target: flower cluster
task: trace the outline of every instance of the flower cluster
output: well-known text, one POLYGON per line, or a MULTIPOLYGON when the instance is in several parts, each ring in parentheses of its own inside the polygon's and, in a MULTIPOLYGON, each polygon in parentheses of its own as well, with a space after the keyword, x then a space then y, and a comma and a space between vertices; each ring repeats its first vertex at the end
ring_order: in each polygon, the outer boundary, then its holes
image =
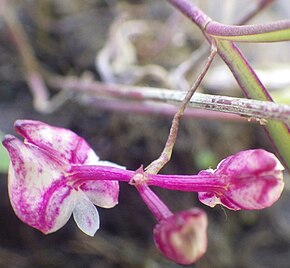
POLYGON ((205 253, 207 245, 207 216, 199 207, 173 214, 167 207, 149 187, 151 185, 173 190, 197 192, 200 201, 211 207, 220 204, 232 210, 247 209, 245 210, 261 209, 271 206, 280 196, 284 186, 282 173, 283 167, 274 155, 263 150, 253 150, 243 151, 228 157, 219 164, 216 170, 208 170, 202 171, 197 175, 170 175, 148 174, 141 168, 136 171, 127 170, 123 167, 107 161, 101 161, 84 139, 69 130, 51 126, 41 122, 28 120, 17 120, 15 124, 15 131, 24 137, 24 142, 11 135, 4 136, 3 144, 10 154, 11 162, 8 178, 8 187, 11 204, 16 214, 22 221, 46 234, 56 231, 64 225, 72 215, 79 228, 88 235, 93 236, 99 227, 99 216, 95 205, 105 208, 110 208, 118 204, 119 180, 132 184, 138 191, 141 197, 158 221, 154 231, 154 238, 156 246, 167 258, 181 264, 189 264, 194 262, 205 253))

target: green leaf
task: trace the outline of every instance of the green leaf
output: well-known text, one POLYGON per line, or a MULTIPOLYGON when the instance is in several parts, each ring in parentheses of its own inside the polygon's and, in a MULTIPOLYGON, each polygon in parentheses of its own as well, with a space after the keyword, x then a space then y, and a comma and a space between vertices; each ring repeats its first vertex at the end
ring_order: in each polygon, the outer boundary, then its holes
MULTIPOLYGON (((8 153, 2 144, 1 142, 0 144, 0 173, 7 173, 8 171, 10 160, 8 153)), ((0 140, 2 140, 4 135, 2 134, 4 133, 0 132, 0 140)))
MULTIPOLYGON (((219 54, 228 66, 233 74, 236 80, 246 96, 253 99, 265 101, 272 101, 272 99, 268 92, 259 79, 252 68, 236 45, 234 43, 227 40, 221 40, 217 39, 216 41, 218 49, 219 54)), ((285 123, 278 121, 268 120, 264 126, 263 126, 279 156, 281 161, 284 165, 284 167, 290 171, 290 131, 289 126, 285 123)))

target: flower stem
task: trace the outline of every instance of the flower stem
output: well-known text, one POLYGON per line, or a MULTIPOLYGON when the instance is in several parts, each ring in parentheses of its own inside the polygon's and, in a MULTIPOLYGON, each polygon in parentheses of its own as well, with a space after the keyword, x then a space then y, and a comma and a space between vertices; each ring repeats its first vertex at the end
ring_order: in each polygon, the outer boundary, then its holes
POLYGON ((71 167, 69 171, 70 176, 76 178, 80 180, 107 180, 128 182, 128 184, 133 176, 134 176, 135 172, 123 169, 108 166, 94 165, 76 165, 71 167))
POLYGON ((209 173, 200 175, 169 175, 151 174, 145 173, 139 181, 135 179, 138 174, 138 169, 136 172, 107 166, 91 165, 79 165, 77 166, 72 166, 69 172, 71 176, 79 180, 106 180, 126 182, 136 186, 144 183, 148 185, 155 186, 162 188, 173 190, 185 191, 190 192, 203 192, 220 190, 225 188, 224 180, 222 180, 214 175, 209 173))
POLYGON ((136 184, 135 186, 144 202, 152 213, 158 222, 169 217, 174 214, 169 210, 169 209, 161 200, 149 187, 146 183, 142 183, 140 184, 136 184))
POLYGON ((214 175, 158 175, 148 174, 148 179, 147 184, 149 185, 156 186, 167 189, 174 190, 190 192, 200 192, 215 191, 220 190, 225 188, 226 186, 223 180, 214 175))

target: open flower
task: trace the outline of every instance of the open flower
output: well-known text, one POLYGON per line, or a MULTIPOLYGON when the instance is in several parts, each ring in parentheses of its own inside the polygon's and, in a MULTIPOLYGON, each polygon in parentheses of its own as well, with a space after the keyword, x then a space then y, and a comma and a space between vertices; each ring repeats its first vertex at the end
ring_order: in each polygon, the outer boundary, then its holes
POLYGON ((53 232, 61 228, 68 220, 72 214, 77 225, 82 231, 91 236, 99 229, 99 216, 95 205, 105 208, 110 208, 116 205, 118 201, 119 185, 117 181, 111 181, 93 180, 84 178, 80 179, 76 177, 68 177, 67 172, 72 166, 85 165, 97 165, 121 167, 115 164, 105 161, 99 161, 99 158, 89 146, 86 141, 71 131, 63 128, 53 127, 41 122, 28 120, 19 120, 15 122, 15 130, 24 137, 24 142, 11 135, 4 136, 3 144, 9 152, 11 160, 8 178, 8 187, 11 204, 16 214, 22 221, 46 234, 53 232))

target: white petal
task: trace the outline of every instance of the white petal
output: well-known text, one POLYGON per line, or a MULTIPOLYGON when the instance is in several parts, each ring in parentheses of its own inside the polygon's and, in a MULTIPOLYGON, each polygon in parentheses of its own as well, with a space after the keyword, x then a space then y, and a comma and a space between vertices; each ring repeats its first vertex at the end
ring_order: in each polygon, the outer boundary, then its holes
POLYGON ((77 201, 75 208, 73 211, 73 216, 76 223, 80 230, 81 230, 86 234, 90 236, 94 236, 95 232, 99 229, 99 224, 100 224, 98 211, 91 201, 82 193, 81 194, 80 192, 81 196, 77 201))
POLYGON ((83 183, 80 187, 80 188, 90 200, 92 203, 100 207, 105 208, 111 208, 118 204, 119 189, 119 185, 118 181, 102 181, 97 180, 95 181, 87 181, 83 183))

